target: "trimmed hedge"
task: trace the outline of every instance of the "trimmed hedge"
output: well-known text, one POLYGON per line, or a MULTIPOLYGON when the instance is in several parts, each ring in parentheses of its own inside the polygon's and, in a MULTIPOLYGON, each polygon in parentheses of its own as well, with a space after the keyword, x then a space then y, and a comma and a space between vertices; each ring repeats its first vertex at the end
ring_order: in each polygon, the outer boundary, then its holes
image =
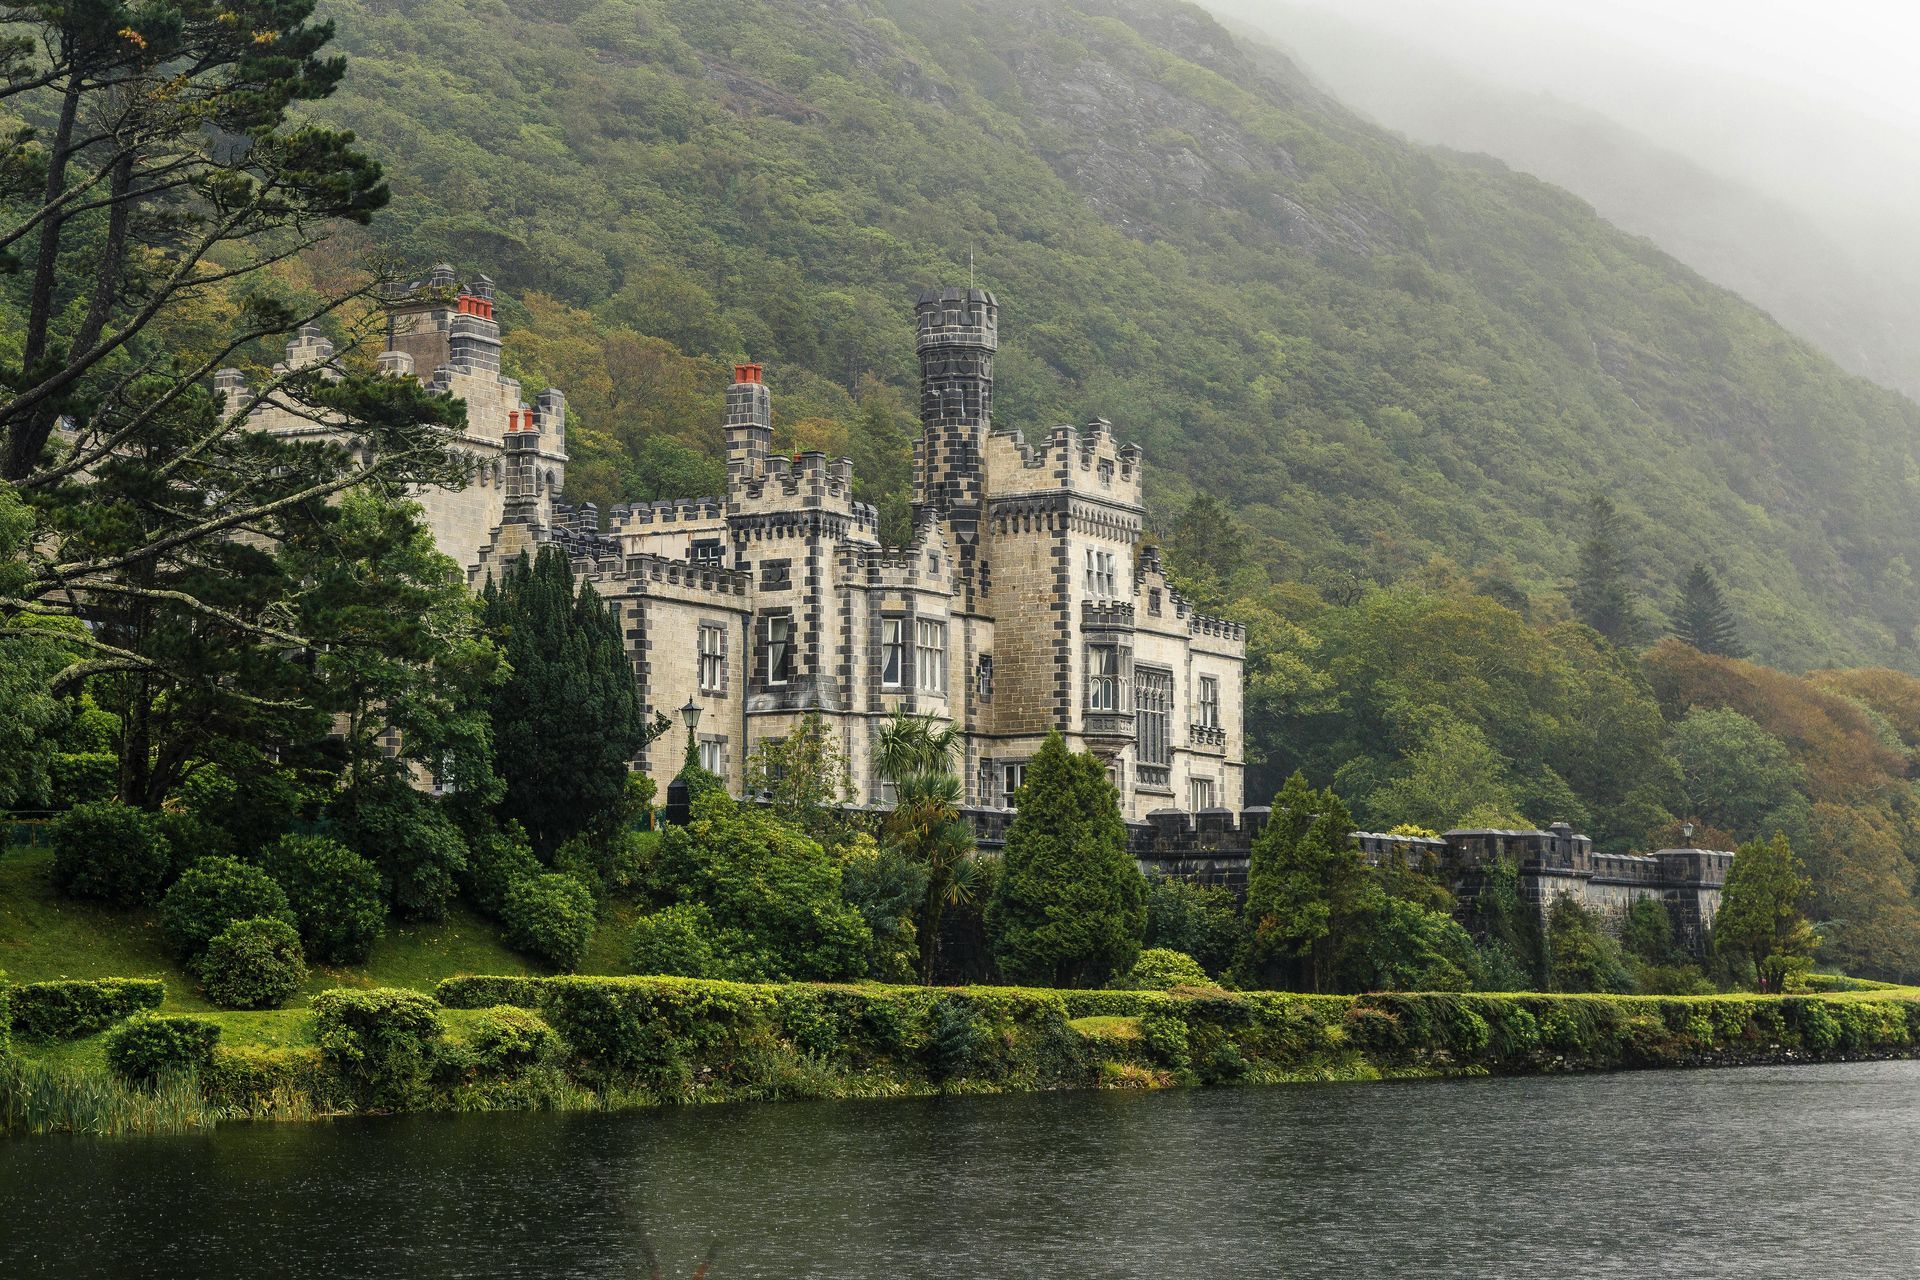
POLYGON ((199 1073, 209 1066, 222 1029, 217 1023, 199 1017, 163 1016, 142 1012, 109 1032, 105 1045, 106 1062, 116 1075, 132 1084, 151 1085, 164 1076, 177 1073, 199 1073))
POLYGON ((434 989, 437 1003, 446 1008, 471 1010, 506 1005, 529 1009, 538 1008, 546 979, 522 976, 461 976, 441 980, 434 989))
POLYGON ((25 984, 12 988, 12 1029, 21 1039, 42 1041, 74 1039, 94 1034, 143 1010, 158 1009, 165 997, 164 983, 156 979, 113 978, 93 980, 64 980, 25 984))
POLYGON ((345 1089, 364 1108, 375 1110, 405 1110, 422 1105, 427 1099, 432 1069, 442 1034, 436 1003, 423 993, 397 989, 350 990, 336 989, 320 993, 312 1002, 313 1035, 323 1059, 337 1072, 345 1089))
POLYGON ((299 935, 290 923, 274 918, 257 918, 232 922, 209 942, 200 965, 206 999, 218 1007, 229 1009, 265 1009, 281 1007, 300 987, 308 977, 299 935))

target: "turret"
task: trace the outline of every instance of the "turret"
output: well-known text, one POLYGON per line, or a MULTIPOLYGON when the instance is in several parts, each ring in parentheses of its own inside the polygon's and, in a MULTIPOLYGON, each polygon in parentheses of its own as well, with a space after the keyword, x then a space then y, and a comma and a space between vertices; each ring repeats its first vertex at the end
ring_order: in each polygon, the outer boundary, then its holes
POLYGON ((916 304, 917 348, 921 369, 921 414, 923 429, 917 473, 917 501, 950 508, 979 503, 982 493, 981 443, 990 428, 994 353, 997 349, 997 302, 990 292, 977 289, 948 289, 923 293, 916 304))
POLYGON ((733 491, 746 481, 765 473, 771 449, 771 418, 770 393, 763 380, 761 365, 749 363, 735 366, 733 383, 727 392, 725 436, 729 491, 733 491))

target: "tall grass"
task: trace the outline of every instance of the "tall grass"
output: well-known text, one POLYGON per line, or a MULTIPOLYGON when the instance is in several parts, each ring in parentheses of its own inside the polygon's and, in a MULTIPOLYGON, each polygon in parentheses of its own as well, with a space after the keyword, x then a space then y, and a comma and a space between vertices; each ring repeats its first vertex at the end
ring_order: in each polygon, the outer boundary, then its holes
POLYGON ((205 1101, 193 1076, 163 1077, 150 1089, 128 1085, 112 1075, 12 1057, 0 1061, 0 1134, 25 1135, 64 1133, 104 1136, 173 1133, 209 1128, 222 1118, 221 1109, 205 1101))

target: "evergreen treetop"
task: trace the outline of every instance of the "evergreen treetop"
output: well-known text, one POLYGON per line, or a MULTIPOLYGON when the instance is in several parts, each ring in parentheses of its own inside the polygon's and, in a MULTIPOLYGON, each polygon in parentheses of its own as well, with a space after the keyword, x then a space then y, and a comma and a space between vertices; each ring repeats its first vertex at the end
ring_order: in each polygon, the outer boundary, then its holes
POLYGON ((1705 564, 1696 561, 1682 587, 1671 629, 1676 636, 1701 652, 1732 658, 1745 658, 1749 651, 1741 640, 1730 608, 1715 576, 1705 564))
POLYGON ((1644 638, 1644 629, 1629 584, 1629 565, 1624 546, 1624 523, 1611 500, 1603 494, 1591 498, 1586 510, 1587 536, 1580 546, 1570 603, 1576 616, 1608 640, 1619 645, 1634 645, 1644 638))
POLYGON ((987 911, 987 932, 1001 971, 1012 981, 1062 987, 1098 985, 1129 969, 1140 951, 1146 919, 1146 885, 1129 851, 1116 793, 1101 762, 1090 753, 1071 753, 1056 730, 1029 763, 1003 853, 1003 871, 987 911))

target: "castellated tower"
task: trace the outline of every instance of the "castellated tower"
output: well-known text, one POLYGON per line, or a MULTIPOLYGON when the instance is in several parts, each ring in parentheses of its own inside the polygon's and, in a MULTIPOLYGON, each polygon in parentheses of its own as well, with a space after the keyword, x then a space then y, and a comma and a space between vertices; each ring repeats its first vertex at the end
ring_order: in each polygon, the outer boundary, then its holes
POLYGON ((921 414, 923 430, 916 457, 916 501, 918 505, 954 511, 976 506, 984 497, 983 439, 990 430, 994 354, 997 349, 998 305, 991 292, 977 289, 947 289, 922 293, 916 307, 916 346, 921 369, 921 414))

